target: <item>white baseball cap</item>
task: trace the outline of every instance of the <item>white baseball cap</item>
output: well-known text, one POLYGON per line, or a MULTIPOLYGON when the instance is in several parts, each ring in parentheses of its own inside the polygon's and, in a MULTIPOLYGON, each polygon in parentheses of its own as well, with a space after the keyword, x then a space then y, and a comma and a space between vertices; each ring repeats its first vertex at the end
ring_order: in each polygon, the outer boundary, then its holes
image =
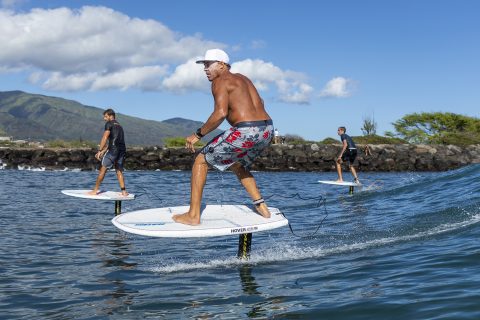
POLYGON ((229 57, 226 52, 220 49, 211 49, 206 51, 204 59, 196 61, 197 64, 203 63, 207 61, 216 61, 223 62, 227 64, 229 63, 229 57))

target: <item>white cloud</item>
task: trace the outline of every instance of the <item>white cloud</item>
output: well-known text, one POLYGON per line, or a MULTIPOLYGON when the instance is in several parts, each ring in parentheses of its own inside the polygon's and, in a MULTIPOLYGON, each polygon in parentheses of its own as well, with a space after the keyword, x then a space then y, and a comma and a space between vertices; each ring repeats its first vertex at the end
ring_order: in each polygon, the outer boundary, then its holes
POLYGON ((176 67, 175 71, 170 75, 164 79, 162 85, 166 90, 178 93, 183 93, 189 90, 194 90, 207 91, 208 89, 209 83, 203 70, 203 65, 196 64, 195 61, 201 59, 200 55, 198 58, 188 60, 185 64, 182 64, 176 67))
POLYGON ((114 88, 120 88, 123 90, 133 87, 145 90, 158 90, 161 86, 160 78, 166 75, 167 67, 155 66, 147 66, 143 67, 136 67, 127 69, 117 72, 109 74, 96 78, 91 87, 94 90, 100 90, 114 88))
POLYGON ((129 88, 137 88, 143 90, 157 90, 161 87, 160 78, 166 74, 166 67, 154 66, 147 66, 143 67, 136 67, 125 69, 115 72, 102 74, 95 72, 69 74, 63 74, 59 72, 47 73, 35 72, 30 75, 29 80, 32 83, 42 83, 42 87, 49 90, 60 91, 96 90, 117 89, 125 90, 129 88))
MULTIPOLYGON (((45 76, 47 79, 42 82, 42 87, 48 90, 63 91, 77 91, 82 90, 89 89, 91 85, 95 80, 97 74, 93 72, 81 74, 77 74, 65 75, 59 72, 53 72, 45 76)), ((37 79, 39 78, 37 75, 37 79)))
POLYGON ((27 13, 17 13, 0 9, 0 42, 2 46, 0 53, 0 70, 17 71, 21 69, 29 71, 40 70, 47 79, 44 83, 45 88, 71 88, 68 90, 82 90, 88 82, 93 86, 88 89, 98 90, 105 88, 147 87, 150 85, 138 83, 144 81, 150 81, 152 74, 165 75, 165 65, 181 63, 194 56, 202 54, 208 49, 214 47, 226 47, 222 43, 202 39, 200 35, 181 35, 173 31, 158 21, 131 18, 121 13, 105 7, 86 7, 76 10, 61 8, 51 10, 41 9, 33 9, 27 13), (122 75, 135 77, 130 82, 117 78, 122 75), (90 79, 94 75, 101 77, 96 82, 90 79), (61 84, 64 79, 69 83, 61 84))
MULTIPOLYGON (((29 81, 48 90, 63 91, 120 89, 163 90, 178 93, 183 93, 194 90, 208 92, 209 84, 201 65, 197 65, 192 57, 200 58, 208 48, 227 48, 225 44, 203 39, 200 34, 183 35, 170 29, 158 21, 133 18, 109 8, 85 6, 77 10, 67 8, 49 9, 33 9, 29 12, 21 13, 0 9, 0 42, 2 46, 0 52, 0 72, 30 72, 29 81)), ((309 103, 313 91, 305 74, 282 69, 267 61, 246 59, 232 64, 232 72, 239 72, 248 76, 261 92, 272 91, 277 100, 289 103, 300 104, 309 103)), ((347 95, 346 82, 342 84, 336 82, 328 85, 321 96, 343 96, 347 95)), ((257 47, 262 47, 265 42, 255 41, 251 43, 257 47)), ((229 51, 235 52, 232 46, 229 51)))
POLYGON ((269 90, 270 85, 274 85, 278 91, 279 95, 278 100, 284 102, 300 104, 307 104, 310 100, 310 93, 314 90, 311 86, 307 84, 305 75, 301 73, 290 71, 284 71, 271 63, 260 60, 254 60, 249 59, 238 62, 232 64, 232 72, 238 72, 244 74, 249 77, 256 86, 258 90, 263 91, 269 90))
POLYGON ((351 94, 352 80, 341 77, 337 77, 330 80, 325 86, 322 90, 320 94, 321 97, 336 98, 341 98, 350 96, 351 94))
POLYGON ((2 46, 0 53, 0 64, 7 64, 11 66, 35 67, 44 70, 70 72, 86 72, 94 70, 108 71, 120 69, 124 67, 141 66, 158 63, 176 63, 185 61, 192 56, 200 54, 213 46, 225 47, 220 43, 204 40, 199 36, 181 36, 159 22, 152 20, 143 20, 129 17, 121 13, 105 7, 83 7, 79 10, 72 10, 68 8, 62 8, 50 10, 40 9, 35 9, 25 14, 16 14, 6 11, 0 11, 0 39, 2 46))

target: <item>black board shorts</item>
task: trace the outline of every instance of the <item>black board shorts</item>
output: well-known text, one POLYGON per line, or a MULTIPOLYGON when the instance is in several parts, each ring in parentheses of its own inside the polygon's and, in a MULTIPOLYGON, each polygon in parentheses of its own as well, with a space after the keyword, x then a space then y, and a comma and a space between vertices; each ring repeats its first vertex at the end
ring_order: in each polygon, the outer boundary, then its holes
POLYGON ((348 161, 351 166, 355 160, 357 156, 357 149, 346 149, 344 153, 342 155, 342 161, 348 161))
POLYGON ((115 153, 110 153, 112 152, 108 151, 107 152, 104 156, 101 163, 102 165, 103 166, 109 169, 113 167, 116 169, 123 171, 124 170, 123 166, 124 166, 125 155, 125 151, 119 151, 115 153))

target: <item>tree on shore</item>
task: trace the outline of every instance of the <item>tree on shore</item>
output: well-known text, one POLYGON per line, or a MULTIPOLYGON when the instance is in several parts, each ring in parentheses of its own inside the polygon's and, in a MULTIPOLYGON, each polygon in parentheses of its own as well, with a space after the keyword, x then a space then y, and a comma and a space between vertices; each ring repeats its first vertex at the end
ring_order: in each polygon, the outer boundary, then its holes
POLYGON ((363 125, 361 129, 364 136, 369 136, 376 135, 377 124, 374 119, 373 114, 371 117, 365 116, 363 119, 363 125))
POLYGON ((402 118, 393 123, 396 133, 387 133, 387 135, 399 137, 404 139, 411 143, 436 144, 450 144, 459 145, 480 144, 480 119, 473 117, 451 113, 433 112, 435 113, 415 113, 406 115, 402 118))

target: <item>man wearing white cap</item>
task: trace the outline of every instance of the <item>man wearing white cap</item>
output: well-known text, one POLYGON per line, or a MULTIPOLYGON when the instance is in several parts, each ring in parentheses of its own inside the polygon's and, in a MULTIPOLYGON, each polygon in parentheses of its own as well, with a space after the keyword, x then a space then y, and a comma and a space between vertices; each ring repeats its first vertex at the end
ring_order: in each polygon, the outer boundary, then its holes
POLYGON ((186 147, 195 153, 194 145, 205 135, 214 130, 226 119, 232 127, 210 141, 200 152, 196 157, 192 170, 190 207, 188 212, 172 216, 174 220, 179 223, 194 225, 200 224, 200 212, 201 200, 209 165, 223 172, 229 168, 235 173, 251 197, 258 213, 266 218, 270 218, 270 213, 258 189, 254 178, 248 169, 255 159, 271 142, 273 135, 273 122, 265 110, 263 102, 252 82, 242 74, 230 72, 229 57, 223 50, 217 49, 207 50, 204 60, 196 61, 203 64, 206 75, 211 84, 212 93, 214 100, 214 110, 204 125, 186 139, 186 147))

